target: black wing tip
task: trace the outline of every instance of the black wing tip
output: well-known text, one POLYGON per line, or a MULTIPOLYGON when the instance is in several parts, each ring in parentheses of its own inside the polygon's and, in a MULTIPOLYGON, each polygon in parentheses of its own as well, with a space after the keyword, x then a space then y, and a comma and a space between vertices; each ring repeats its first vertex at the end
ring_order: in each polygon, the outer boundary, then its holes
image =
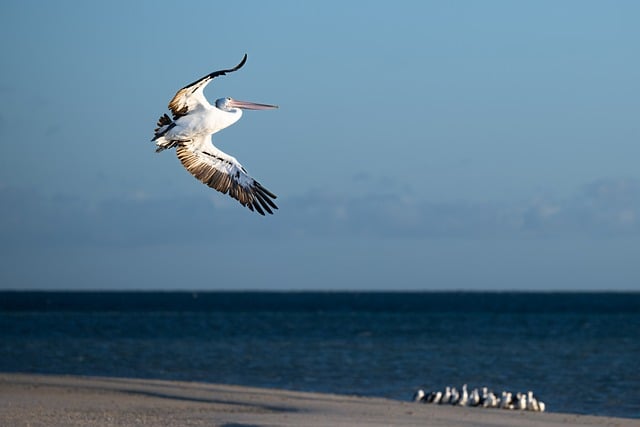
POLYGON ((265 216, 265 212, 264 211, 261 207, 259 202, 255 199, 251 202, 256 211, 262 215, 265 216))
MULTIPOLYGON (((187 85, 180 89, 178 93, 182 90, 189 88, 201 82, 206 79, 212 79, 219 76, 224 76, 228 73, 234 72, 238 70, 243 67, 247 60, 247 54, 245 53, 240 63, 234 67, 230 69, 215 71, 187 85)), ((174 121, 180 116, 186 114, 187 110, 186 107, 182 110, 174 113, 174 121)), ((171 109, 171 102, 168 107, 171 109)))
POLYGON ((253 212, 259 213, 260 215, 265 216, 265 213, 272 215, 274 214, 274 210, 278 210, 278 206, 271 200, 265 194, 258 190, 254 194, 252 199, 245 202, 245 203, 240 202, 253 212))
POLYGON ((247 60, 247 54, 245 53, 242 59, 239 64, 234 67, 230 69, 223 70, 209 74, 212 78, 217 76, 218 75, 226 75, 226 73, 229 73, 234 72, 238 70, 243 67, 247 60))
POLYGON ((240 69, 246 62, 248 57, 247 53, 245 53, 241 61, 234 69, 234 71, 240 69))
POLYGON ((272 199, 277 199, 277 196, 271 192, 259 183, 260 182, 255 181, 255 185, 258 190, 272 199))
MULTIPOLYGON (((260 192, 256 192, 255 195, 257 200, 263 208, 266 211, 271 214, 273 214, 273 211, 271 210, 270 205, 276 206, 269 199, 263 196, 260 192)), ((255 204, 255 199, 254 202, 255 204)))
POLYGON ((278 197, 263 186, 259 182, 255 181, 254 183, 255 189, 255 193, 254 191, 255 196, 263 207, 270 213, 273 214, 270 207, 276 210, 278 209, 277 205, 272 201, 278 197))

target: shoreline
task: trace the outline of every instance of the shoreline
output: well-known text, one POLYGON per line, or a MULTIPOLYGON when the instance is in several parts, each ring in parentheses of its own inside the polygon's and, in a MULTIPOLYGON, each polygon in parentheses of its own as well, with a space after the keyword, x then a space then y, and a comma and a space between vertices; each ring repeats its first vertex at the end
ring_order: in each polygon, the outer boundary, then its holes
POLYGON ((124 378, 0 373, 0 425, 23 426, 159 426, 163 425, 216 426, 390 426, 475 426, 479 427, 506 426, 528 427, 533 426, 640 426, 640 419, 620 418, 547 412, 535 412, 432 405, 378 398, 191 382, 124 378))

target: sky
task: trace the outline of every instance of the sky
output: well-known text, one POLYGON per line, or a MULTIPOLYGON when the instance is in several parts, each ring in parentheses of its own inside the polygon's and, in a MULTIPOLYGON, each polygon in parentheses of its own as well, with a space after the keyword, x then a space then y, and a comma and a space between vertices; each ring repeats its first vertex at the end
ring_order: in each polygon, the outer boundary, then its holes
POLYGON ((0 289, 352 290, 640 290, 640 3, 633 1, 507 1, 323 2, 164 2, 8 1, 0 4, 0 97, 0 289), (155 153, 151 138, 157 120, 177 90, 209 72, 235 66, 246 52, 249 60, 240 71, 215 79, 204 91, 210 100, 225 96, 280 105, 279 110, 246 112, 239 123, 213 136, 215 145, 238 159, 258 181, 278 196, 279 211, 264 218, 198 182, 181 165, 173 152, 155 153))

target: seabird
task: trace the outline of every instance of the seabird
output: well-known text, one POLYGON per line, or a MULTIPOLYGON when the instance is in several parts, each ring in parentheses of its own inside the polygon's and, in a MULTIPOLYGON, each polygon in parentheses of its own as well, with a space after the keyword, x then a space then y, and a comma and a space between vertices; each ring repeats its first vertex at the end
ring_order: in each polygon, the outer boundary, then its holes
POLYGON ((449 386, 445 386, 445 391, 442 398, 440 402, 441 404, 445 404, 450 403, 451 397, 452 396, 451 392, 451 388, 449 386))
POLYGON ((480 403, 480 396, 478 388, 474 388, 470 394, 469 399, 469 406, 478 406, 480 403))
POLYGON ((522 410, 528 409, 527 408, 527 396, 522 393, 518 392, 516 396, 516 402, 515 404, 517 409, 522 410))
POLYGON ((469 397, 467 388, 467 384, 463 384, 462 388, 462 392, 460 396, 458 401, 455 403, 460 406, 466 406, 468 402, 468 397, 469 397))
POLYGON ((528 411, 539 411, 539 406, 537 400, 533 395, 533 391, 529 390, 527 393, 526 406, 528 411))
POLYGON ((156 153, 166 149, 175 148, 178 157, 184 167, 200 181, 212 188, 236 199, 244 206, 263 215, 267 213, 272 214, 277 207, 273 201, 277 197, 248 174, 247 170, 233 157, 216 148, 212 143, 211 136, 219 131, 232 125, 241 118, 243 109, 260 110, 279 108, 277 106, 236 100, 228 97, 217 99, 212 106, 203 94, 204 89, 212 79, 239 70, 245 63, 247 59, 246 53, 240 63, 233 68, 212 72, 180 89, 168 104, 172 117, 166 114, 162 115, 158 121, 153 140, 156 144, 156 153))

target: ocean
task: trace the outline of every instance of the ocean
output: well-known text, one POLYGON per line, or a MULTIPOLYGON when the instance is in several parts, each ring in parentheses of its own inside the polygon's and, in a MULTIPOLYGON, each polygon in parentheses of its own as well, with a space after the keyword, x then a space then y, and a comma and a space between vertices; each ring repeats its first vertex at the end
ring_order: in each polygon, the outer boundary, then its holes
POLYGON ((412 292, 22 292, 0 291, 0 372, 14 372, 106 376, 184 380, 383 397, 410 401, 416 389, 441 390, 446 386, 488 387, 495 391, 532 391, 546 403, 547 411, 640 418, 640 293, 412 292))

